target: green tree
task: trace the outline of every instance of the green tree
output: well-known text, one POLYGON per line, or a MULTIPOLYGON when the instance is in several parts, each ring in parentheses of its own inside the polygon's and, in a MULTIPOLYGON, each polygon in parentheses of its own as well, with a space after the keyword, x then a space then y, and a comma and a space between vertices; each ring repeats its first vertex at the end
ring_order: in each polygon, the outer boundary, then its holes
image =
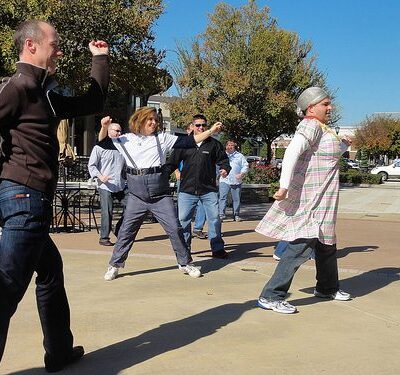
POLYGON ((268 145, 266 144, 264 144, 261 149, 260 151, 260 155, 263 159, 264 158, 268 156, 268 145))
POLYGON ((295 99, 302 90, 311 85, 324 85, 324 78, 315 65, 315 57, 311 55, 311 42, 300 42, 297 34, 279 28, 275 19, 271 17, 268 8, 258 8, 254 0, 249 0, 248 4, 238 9, 223 3, 219 4, 209 18, 209 23, 204 33, 197 37, 193 43, 190 51, 179 46, 178 51, 180 57, 178 74, 176 82, 180 89, 181 98, 171 105, 172 116, 177 123, 185 123, 191 113, 204 112, 212 121, 221 120, 225 126, 225 131, 240 142, 247 137, 261 137, 268 147, 267 152, 269 159, 271 154, 271 142, 280 135, 293 133, 298 122, 295 110, 295 99))
POLYGON ((392 158, 397 157, 400 153, 400 119, 389 115, 381 115, 379 116, 375 116, 367 117, 358 127, 355 132, 354 141, 355 147, 364 150, 369 155, 376 159, 380 155, 385 154, 392 158))
POLYGON ((283 159, 286 149, 282 147, 283 148, 277 148, 275 152, 275 157, 278 159, 283 159))
POLYGON ((15 63, 18 57, 16 51, 14 50, 12 38, 14 31, 18 24, 28 18, 34 18, 47 20, 54 10, 58 1, 48 0, 49 1, 39 0, 0 0, 0 73, 0 77, 9 76, 15 71, 15 63))
POLYGON ((242 154, 247 156, 252 154, 253 148, 249 140, 245 140, 245 141, 241 146, 241 152, 242 154))

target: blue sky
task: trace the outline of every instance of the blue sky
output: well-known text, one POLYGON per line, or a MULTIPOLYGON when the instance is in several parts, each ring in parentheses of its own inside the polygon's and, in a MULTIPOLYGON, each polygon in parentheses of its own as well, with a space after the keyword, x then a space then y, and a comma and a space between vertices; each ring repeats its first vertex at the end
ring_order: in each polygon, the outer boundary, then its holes
MULTIPOLYGON (((297 32, 302 40, 310 40, 313 44, 313 51, 318 57, 317 64, 320 70, 326 73, 329 87, 337 92, 337 102, 341 109, 340 126, 355 125, 364 120, 366 116, 376 112, 400 112, 400 0, 333 0, 329 1, 307 0, 257 0, 258 7, 269 6, 272 17, 276 18, 280 27, 297 32)), ((159 19, 154 29, 156 36, 155 47, 175 51, 177 43, 188 47, 195 36, 204 31, 208 22, 208 16, 220 1, 212 0, 164 0, 165 12, 159 19)), ((246 4, 247 0, 226 0, 224 2, 236 7, 246 4)), ((172 63, 176 58, 176 53, 167 52, 166 63, 172 63)))

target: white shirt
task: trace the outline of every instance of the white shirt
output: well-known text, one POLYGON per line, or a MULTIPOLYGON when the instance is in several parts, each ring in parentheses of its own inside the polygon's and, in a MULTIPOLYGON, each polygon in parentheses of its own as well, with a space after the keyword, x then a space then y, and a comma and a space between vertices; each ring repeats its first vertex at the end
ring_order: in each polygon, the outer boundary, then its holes
POLYGON ((127 166, 140 169, 160 166, 166 163, 166 154, 171 151, 179 136, 172 135, 168 133, 158 133, 156 137, 154 134, 146 136, 140 134, 128 133, 113 139, 114 144, 119 151, 124 156, 127 166), (120 144, 122 143, 137 166, 134 166, 129 159, 120 144), (157 144, 157 138, 159 142, 159 147, 157 144))

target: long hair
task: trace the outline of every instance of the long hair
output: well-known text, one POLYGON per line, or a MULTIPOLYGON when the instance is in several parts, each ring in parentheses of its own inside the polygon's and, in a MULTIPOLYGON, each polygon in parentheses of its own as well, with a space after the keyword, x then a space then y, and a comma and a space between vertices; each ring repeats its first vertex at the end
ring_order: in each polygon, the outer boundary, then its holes
POLYGON ((136 134, 140 133, 141 128, 145 125, 146 122, 150 117, 153 113, 155 115, 156 119, 158 119, 157 112, 155 108, 151 107, 141 107, 134 112, 130 118, 128 124, 129 124, 129 128, 131 132, 136 134))

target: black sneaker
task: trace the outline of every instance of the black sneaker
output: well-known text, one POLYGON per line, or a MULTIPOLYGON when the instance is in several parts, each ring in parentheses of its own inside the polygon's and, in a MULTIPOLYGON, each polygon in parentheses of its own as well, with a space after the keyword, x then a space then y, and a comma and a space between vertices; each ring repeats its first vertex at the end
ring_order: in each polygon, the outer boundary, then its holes
POLYGON ((202 231, 201 230, 197 231, 198 230, 193 230, 193 236, 198 238, 201 239, 207 239, 207 235, 202 231))
POLYGON ((228 253, 224 250, 217 250, 219 251, 212 252, 212 257, 215 258, 220 259, 224 259, 228 258, 228 253))
POLYGON ((100 239, 99 242, 100 245, 105 246, 114 246, 114 243, 109 240, 104 240, 100 239))
POLYGON ((81 346, 77 346, 72 349, 72 350, 70 354, 63 360, 57 360, 53 358, 48 354, 46 353, 44 356, 45 368, 47 372, 56 372, 60 371, 65 367, 77 361, 83 357, 84 353, 84 348, 81 346))

